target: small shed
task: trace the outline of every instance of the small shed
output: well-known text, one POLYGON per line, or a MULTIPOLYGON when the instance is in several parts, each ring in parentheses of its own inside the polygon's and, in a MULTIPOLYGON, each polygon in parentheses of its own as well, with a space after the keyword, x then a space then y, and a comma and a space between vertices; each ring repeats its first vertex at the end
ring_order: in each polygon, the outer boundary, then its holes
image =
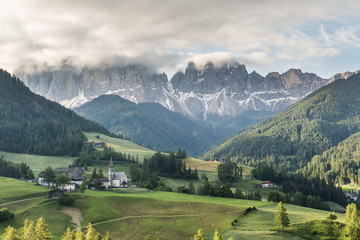
POLYGON ((55 199, 63 196, 64 195, 64 191, 60 189, 55 189, 50 191, 49 192, 49 198, 54 198, 52 199, 56 198, 55 199))

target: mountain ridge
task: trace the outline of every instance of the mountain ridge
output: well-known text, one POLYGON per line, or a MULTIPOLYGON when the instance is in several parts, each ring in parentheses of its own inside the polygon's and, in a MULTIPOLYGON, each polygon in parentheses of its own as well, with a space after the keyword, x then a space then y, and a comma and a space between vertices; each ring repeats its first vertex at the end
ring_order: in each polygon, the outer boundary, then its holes
POLYGON ((173 111, 179 112, 196 119, 206 119, 208 115, 229 116, 235 116, 243 112, 251 110, 279 111, 299 100, 311 92, 325 85, 328 80, 319 77, 312 73, 303 73, 298 69, 292 69, 282 74, 273 72, 264 77, 254 71, 249 74, 245 66, 234 61, 215 66, 210 62, 201 68, 190 61, 184 72, 180 71, 174 74, 170 80, 165 73, 158 74, 153 72, 144 66, 134 65, 123 67, 113 67, 92 69, 85 67, 79 71, 69 67, 65 67, 58 69, 49 68, 37 73, 28 74, 20 71, 16 73, 32 91, 68 107, 75 107, 91 100, 101 95, 110 94, 115 94, 133 102, 156 102, 173 111))
POLYGON ((204 155, 204 159, 219 158, 226 158, 235 160, 245 164, 256 165, 265 163, 273 166, 291 170, 296 170, 306 166, 313 156, 321 153, 342 141, 354 133, 358 132, 360 128, 360 120, 358 116, 360 112, 360 95, 357 91, 360 86, 360 74, 356 74, 346 79, 339 79, 310 94, 302 100, 286 109, 286 110, 263 122, 255 126, 248 128, 221 145, 211 150, 204 155))

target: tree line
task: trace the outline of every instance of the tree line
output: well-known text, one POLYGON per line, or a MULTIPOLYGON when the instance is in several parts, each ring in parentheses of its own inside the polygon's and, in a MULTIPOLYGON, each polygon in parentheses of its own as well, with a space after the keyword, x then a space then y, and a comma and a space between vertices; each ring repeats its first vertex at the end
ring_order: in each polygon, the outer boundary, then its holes
MULTIPOLYGON (((2 233, 1 239, 6 240, 43 240, 52 239, 51 232, 48 231, 48 226, 45 221, 43 217, 41 217, 34 223, 33 221, 26 219, 23 226, 19 229, 15 229, 14 227, 8 226, 3 234, 2 233)), ((67 230, 62 236, 61 240, 111 240, 110 235, 109 237, 109 232, 104 236, 94 229, 90 223, 86 226, 86 230, 87 231, 83 232, 80 227, 77 231, 71 231, 69 227, 67 230)))
POLYGON ((95 165, 104 164, 104 161, 109 161, 111 157, 112 158, 114 162, 121 162, 119 161, 128 162, 138 162, 138 156, 132 156, 129 154, 124 154, 120 152, 116 152, 113 148, 109 147, 105 147, 102 151, 98 151, 90 144, 84 144, 81 149, 80 155, 72 164, 72 166, 76 166, 83 167, 95 165))
POLYGON ((327 183, 324 179, 316 178, 309 178, 299 173, 294 174, 283 171, 279 172, 272 168, 266 165, 262 165, 255 168, 251 171, 253 177, 257 179, 264 180, 268 180, 282 186, 281 187, 282 192, 290 194, 294 194, 298 192, 302 194, 301 199, 304 199, 304 197, 312 196, 319 197, 324 201, 332 201, 337 203, 345 207, 347 203, 346 197, 344 193, 340 187, 336 187, 333 183, 327 183))
POLYGON ((33 179, 34 175, 32 169, 25 163, 15 163, 8 161, 3 157, 5 156, 1 156, 0 159, 0 176, 21 179, 21 178, 26 179, 33 179))

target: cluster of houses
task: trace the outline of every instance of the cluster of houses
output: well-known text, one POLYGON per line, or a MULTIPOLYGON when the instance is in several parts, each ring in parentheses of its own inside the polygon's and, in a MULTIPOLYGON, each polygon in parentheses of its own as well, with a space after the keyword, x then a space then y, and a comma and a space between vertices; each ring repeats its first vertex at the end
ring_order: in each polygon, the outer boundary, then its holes
MULTIPOLYGON (((108 169, 108 178, 104 178, 92 179, 89 184, 90 188, 94 190, 100 189, 102 188, 107 189, 110 187, 118 188, 123 187, 137 187, 132 184, 128 185, 128 179, 125 172, 115 172, 112 158, 111 157, 108 169)), ((81 185, 86 178, 84 175, 87 171, 81 167, 71 167, 63 171, 54 171, 55 178, 59 174, 65 174, 72 178, 70 182, 59 187, 63 190, 70 191, 74 191, 77 185, 81 185)), ((49 183, 45 181, 44 177, 44 173, 43 171, 38 174, 38 184, 45 186, 53 186, 57 183, 53 182, 49 183)))

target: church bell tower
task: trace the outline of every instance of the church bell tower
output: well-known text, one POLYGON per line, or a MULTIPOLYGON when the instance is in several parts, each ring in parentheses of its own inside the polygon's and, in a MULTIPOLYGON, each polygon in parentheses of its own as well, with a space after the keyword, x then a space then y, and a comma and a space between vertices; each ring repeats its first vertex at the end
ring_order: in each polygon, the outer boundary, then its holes
POLYGON ((108 178, 110 182, 110 185, 113 186, 114 170, 113 161, 111 156, 108 170, 108 178))

